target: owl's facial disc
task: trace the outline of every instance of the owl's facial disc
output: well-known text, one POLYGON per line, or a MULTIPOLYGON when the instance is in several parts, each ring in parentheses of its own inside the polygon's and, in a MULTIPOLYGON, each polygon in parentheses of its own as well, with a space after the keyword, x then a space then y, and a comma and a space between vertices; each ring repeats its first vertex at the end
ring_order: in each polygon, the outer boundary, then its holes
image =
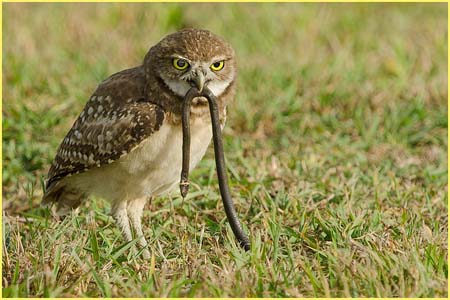
POLYGON ((184 57, 176 55, 171 58, 171 71, 160 74, 161 77, 170 90, 179 96, 184 97, 190 88, 194 86, 198 88, 201 92, 206 85, 210 89, 215 96, 220 96, 230 84, 233 80, 232 73, 227 68, 225 59, 216 57, 210 61, 192 61, 184 57))

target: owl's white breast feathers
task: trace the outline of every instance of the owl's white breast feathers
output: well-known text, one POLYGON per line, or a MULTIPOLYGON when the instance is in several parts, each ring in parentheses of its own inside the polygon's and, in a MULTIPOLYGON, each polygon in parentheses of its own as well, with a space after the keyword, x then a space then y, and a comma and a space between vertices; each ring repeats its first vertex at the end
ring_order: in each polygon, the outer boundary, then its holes
MULTIPOLYGON (((181 126, 172 125, 168 123, 164 123, 159 130, 142 142, 137 148, 114 163, 73 176, 66 182, 72 186, 81 190, 89 191, 93 194, 112 201, 137 198, 144 196, 157 195, 164 193, 176 187, 180 179, 182 160, 182 131, 181 126)), ((212 137, 211 125, 200 118, 191 123, 191 153, 190 166, 191 170, 195 167, 204 155, 212 137)))

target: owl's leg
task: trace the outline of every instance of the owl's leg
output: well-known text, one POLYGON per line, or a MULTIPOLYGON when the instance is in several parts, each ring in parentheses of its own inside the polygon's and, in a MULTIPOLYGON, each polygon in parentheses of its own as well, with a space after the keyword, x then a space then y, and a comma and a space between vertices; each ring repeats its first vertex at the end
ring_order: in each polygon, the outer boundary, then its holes
POLYGON ((121 230, 125 241, 129 242, 132 241, 132 233, 130 227, 129 219, 127 213, 127 201, 118 201, 112 204, 112 214, 118 226, 121 230))
POLYGON ((139 246, 143 249, 142 254, 145 259, 150 259, 150 253, 147 248, 148 244, 143 233, 142 229, 142 225, 141 221, 144 207, 147 201, 148 197, 143 197, 128 201, 127 207, 128 215, 130 218, 133 229, 137 237, 139 238, 138 241, 139 246))

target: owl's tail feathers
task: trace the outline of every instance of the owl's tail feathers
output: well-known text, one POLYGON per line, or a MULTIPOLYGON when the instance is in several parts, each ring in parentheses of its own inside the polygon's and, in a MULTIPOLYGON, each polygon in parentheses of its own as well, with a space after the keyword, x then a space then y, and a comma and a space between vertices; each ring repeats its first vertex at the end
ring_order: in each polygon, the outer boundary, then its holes
POLYGON ((58 184, 53 186, 48 190, 47 190, 42 199, 41 206, 47 208, 51 208, 52 214, 56 217, 61 217, 69 214, 73 210, 74 210, 79 206, 86 196, 81 192, 75 189, 71 189, 67 186, 62 184, 58 185, 58 184))

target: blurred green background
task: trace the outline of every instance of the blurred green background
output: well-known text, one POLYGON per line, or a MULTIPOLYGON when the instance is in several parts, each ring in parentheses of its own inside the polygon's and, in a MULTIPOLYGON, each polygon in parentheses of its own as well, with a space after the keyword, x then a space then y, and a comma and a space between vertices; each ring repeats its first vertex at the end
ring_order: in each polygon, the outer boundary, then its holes
MULTIPOLYGON (((33 260, 26 254, 37 250, 36 237, 47 231, 5 218, 4 223, 4 240, 15 233, 30 250, 23 255, 18 247, 2 245, 9 258, 3 261, 4 296, 42 295, 229 296, 386 296, 447 296, 447 137, 448 59, 447 4, 385 4, 213 3, 73 4, 3 3, 3 209, 7 216, 36 217, 42 190, 41 184, 60 142, 98 83, 113 73, 140 64, 147 50, 165 35, 185 27, 206 28, 225 38, 236 50, 239 72, 237 97, 229 107, 229 117, 225 133, 225 149, 236 204, 250 231, 262 241, 251 256, 213 256, 220 270, 209 269, 187 276, 185 267, 178 265, 172 277, 162 274, 152 282, 179 282, 186 278, 200 285, 191 293, 168 283, 153 294, 132 280, 124 283, 120 275, 108 277, 99 264, 96 274, 102 281, 83 279, 74 286, 44 291, 39 275, 28 285, 22 285, 26 277, 14 279, 16 265, 20 271, 33 260), (116 285, 122 287, 117 290, 105 288, 116 285)), ((192 178, 199 191, 208 189, 208 199, 200 204, 219 211, 213 157, 211 148, 192 178)), ((167 247, 177 245, 175 233, 167 237, 167 247)), ((152 212, 165 207, 166 199, 153 204, 152 212)), ((46 261, 33 264, 36 272, 45 270, 46 261)), ((211 243, 203 251, 217 251, 222 246, 211 243)), ((175 204, 175 215, 191 204, 175 204)), ((206 240, 215 234, 207 221, 206 240)), ((193 225, 184 229, 192 235, 200 229, 193 225)), ((89 254, 79 245, 80 256, 89 254)), ((53 281, 63 286, 59 274, 53 281)), ((181 230, 168 226, 167 233, 181 230)), ((191 201, 200 201, 204 195, 200 194, 191 201)), ((158 217, 154 216, 153 226, 158 226, 158 217)), ((198 223, 206 224, 200 213, 198 223)), ((52 246, 52 240, 41 237, 52 246)), ((163 261, 158 255, 156 263, 163 261)))

